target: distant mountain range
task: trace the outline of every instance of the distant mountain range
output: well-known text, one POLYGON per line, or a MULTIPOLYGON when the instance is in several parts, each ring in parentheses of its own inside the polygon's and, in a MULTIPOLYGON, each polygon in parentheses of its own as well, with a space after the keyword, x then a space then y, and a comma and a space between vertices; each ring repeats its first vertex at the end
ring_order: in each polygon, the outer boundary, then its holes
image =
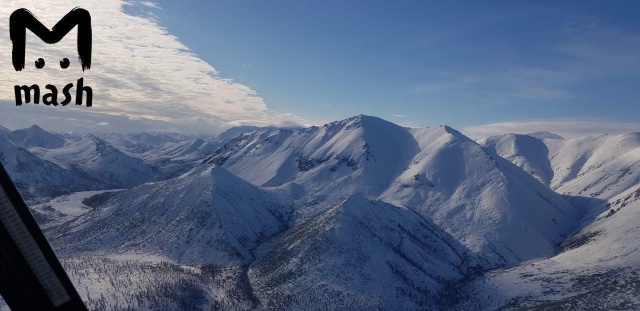
POLYGON ((362 115, 320 126, 298 129, 239 127, 212 138, 165 133, 59 135, 34 126, 20 131, 0 130, 0 158, 33 210, 76 283, 90 307, 100 309, 132 308, 170 310, 189 307, 197 308, 293 310, 347 309, 360 310, 466 310, 540 308, 592 309, 596 305, 619 310, 640 307, 640 181, 640 133, 565 139, 552 133, 510 134, 473 141, 451 127, 405 128, 378 118, 362 115), (93 283, 92 278, 111 281, 93 283))

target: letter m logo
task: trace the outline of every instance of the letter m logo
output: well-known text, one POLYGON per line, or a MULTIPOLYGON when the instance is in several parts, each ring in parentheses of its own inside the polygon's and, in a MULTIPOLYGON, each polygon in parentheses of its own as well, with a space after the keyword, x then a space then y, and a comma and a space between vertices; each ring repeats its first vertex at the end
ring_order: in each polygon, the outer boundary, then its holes
POLYGON ((13 65, 16 71, 21 71, 25 66, 26 29, 28 29, 43 41, 49 44, 54 44, 58 42, 66 35, 77 25, 78 26, 77 47, 78 56, 83 70, 90 69, 91 61, 92 36, 91 21, 91 17, 88 11, 80 8, 76 8, 72 10, 67 14, 50 30, 46 27, 29 11, 23 8, 13 12, 10 17, 10 37, 13 44, 12 57, 13 65))

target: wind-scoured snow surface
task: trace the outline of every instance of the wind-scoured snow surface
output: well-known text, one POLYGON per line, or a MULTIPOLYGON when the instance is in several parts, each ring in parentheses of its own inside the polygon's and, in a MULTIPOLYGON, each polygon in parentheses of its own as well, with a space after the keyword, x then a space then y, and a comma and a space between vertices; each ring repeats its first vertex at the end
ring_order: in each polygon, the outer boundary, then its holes
POLYGON ((0 159, 26 199, 90 309, 101 310, 143 309, 148 310, 206 309, 239 310, 373 310, 620 309, 639 309, 640 225, 640 138, 637 133, 566 139, 550 133, 508 134, 475 142, 448 126, 408 129, 375 117, 358 116, 320 126, 301 129, 238 127, 216 137, 169 133, 97 134, 50 133, 36 126, 16 131, 0 128, 0 159))

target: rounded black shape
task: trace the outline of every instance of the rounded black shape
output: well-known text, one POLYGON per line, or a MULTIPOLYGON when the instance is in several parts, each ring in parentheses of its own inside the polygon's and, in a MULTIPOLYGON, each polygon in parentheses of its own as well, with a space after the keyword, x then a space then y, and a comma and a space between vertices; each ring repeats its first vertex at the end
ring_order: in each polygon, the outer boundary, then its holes
POLYGON ((37 58, 39 59, 35 61, 35 65, 37 69, 41 69, 45 66, 45 62, 43 58, 37 58))
POLYGON ((60 61, 60 67, 63 69, 67 69, 69 67, 70 63, 69 59, 68 58, 64 58, 64 59, 60 61))

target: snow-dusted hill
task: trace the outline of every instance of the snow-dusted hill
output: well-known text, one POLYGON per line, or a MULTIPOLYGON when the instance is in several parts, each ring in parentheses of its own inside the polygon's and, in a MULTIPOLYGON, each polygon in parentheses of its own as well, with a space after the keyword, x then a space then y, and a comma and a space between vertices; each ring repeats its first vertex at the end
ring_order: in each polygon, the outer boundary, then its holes
POLYGON ((290 208, 266 192, 236 177, 220 167, 205 165, 175 179, 142 185, 118 194, 103 205, 64 225, 54 228, 50 232, 53 242, 63 254, 99 254, 118 253, 147 254, 184 264, 240 265, 253 261, 252 248, 284 228, 290 208))
POLYGON ((354 195, 345 201, 289 230, 272 245, 268 245, 266 253, 250 266, 249 275, 254 292, 265 309, 284 310, 316 310, 322 308, 329 310, 391 310, 432 309, 438 302, 445 284, 461 278, 474 263, 466 248, 458 243, 447 234, 411 210, 390 205, 380 201, 373 202, 359 195, 354 195))
POLYGON ((575 229, 576 220, 574 208, 562 198, 507 161, 489 155, 479 145, 460 133, 446 126, 421 129, 408 129, 375 117, 359 116, 345 120, 300 130, 258 130, 241 135, 221 147, 208 162, 223 166, 239 176, 257 185, 287 189, 298 203, 298 218, 304 219, 323 211, 342 199, 357 193, 415 210, 424 217, 430 218, 469 248, 483 256, 488 266, 497 266, 554 254, 556 245, 560 243, 575 229))
POLYGON ((55 163, 69 170, 82 172, 98 180, 114 189, 129 188, 150 181, 156 180, 157 177, 153 168, 145 164, 139 159, 126 154, 111 145, 105 141, 91 134, 86 134, 82 139, 70 142, 63 147, 55 149, 33 148, 30 150, 42 158, 55 163))

